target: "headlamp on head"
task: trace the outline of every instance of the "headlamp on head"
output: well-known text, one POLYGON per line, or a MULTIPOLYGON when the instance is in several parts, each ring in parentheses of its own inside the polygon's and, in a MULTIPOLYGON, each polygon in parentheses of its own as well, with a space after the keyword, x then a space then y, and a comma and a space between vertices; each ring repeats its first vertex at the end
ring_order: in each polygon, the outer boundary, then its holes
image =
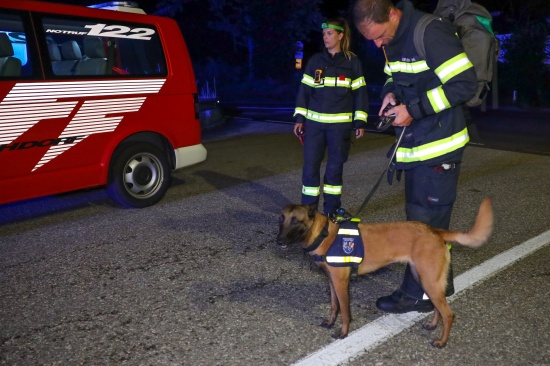
POLYGON ((327 22, 323 23, 322 23, 321 27, 323 28, 321 29, 331 28, 337 30, 341 32, 344 32, 344 28, 340 26, 332 24, 326 23, 327 22))

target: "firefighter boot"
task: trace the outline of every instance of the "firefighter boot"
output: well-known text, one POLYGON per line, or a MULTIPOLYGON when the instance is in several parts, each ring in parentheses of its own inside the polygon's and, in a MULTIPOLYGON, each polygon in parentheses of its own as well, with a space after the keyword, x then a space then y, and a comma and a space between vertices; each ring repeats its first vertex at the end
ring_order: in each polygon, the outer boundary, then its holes
POLYGON ((376 304, 377 308, 380 310, 391 313, 405 313, 413 311, 421 312, 421 313, 433 311, 434 307, 432 303, 424 293, 424 291, 419 283, 415 279, 408 263, 406 266, 404 279, 401 287, 390 295, 377 299, 376 304))

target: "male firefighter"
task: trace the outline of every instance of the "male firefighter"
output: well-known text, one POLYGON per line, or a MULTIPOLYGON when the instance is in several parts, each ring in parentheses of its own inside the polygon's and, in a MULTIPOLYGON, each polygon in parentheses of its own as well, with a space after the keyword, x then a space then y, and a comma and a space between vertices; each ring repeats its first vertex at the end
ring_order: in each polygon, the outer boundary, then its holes
MULTIPOLYGON (((409 0, 401 0, 395 6, 391 0, 357 0, 353 6, 353 15, 355 24, 362 35, 383 49, 386 59, 385 72, 387 77, 382 94, 383 101, 379 114, 395 113, 393 125, 398 136, 406 129, 396 155, 396 169, 398 174, 404 170, 407 220, 420 221, 438 228, 448 229, 456 193, 462 155, 469 138, 461 105, 473 96, 477 86, 476 74, 452 25, 440 19, 429 22, 424 35, 426 57, 422 60, 414 45, 413 38, 415 26, 425 13, 415 9, 409 0), (394 106, 390 112, 382 112, 390 102, 394 106)), ((413 267, 407 266, 402 286, 390 295, 378 299, 376 305, 381 310, 393 313, 403 313, 411 311, 428 312, 434 308, 422 289, 413 267)), ((446 295, 450 296, 454 292, 452 267, 449 271, 446 295)), ((393 179, 393 169, 387 179, 393 179)))

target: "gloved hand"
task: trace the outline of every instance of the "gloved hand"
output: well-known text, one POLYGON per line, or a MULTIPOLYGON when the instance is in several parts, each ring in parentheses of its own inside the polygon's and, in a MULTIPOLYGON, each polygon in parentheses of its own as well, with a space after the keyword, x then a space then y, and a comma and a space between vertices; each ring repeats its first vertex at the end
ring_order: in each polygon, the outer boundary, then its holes
POLYGON ((294 126, 294 133, 299 139, 302 144, 304 144, 305 126, 303 123, 298 123, 297 121, 294 126))

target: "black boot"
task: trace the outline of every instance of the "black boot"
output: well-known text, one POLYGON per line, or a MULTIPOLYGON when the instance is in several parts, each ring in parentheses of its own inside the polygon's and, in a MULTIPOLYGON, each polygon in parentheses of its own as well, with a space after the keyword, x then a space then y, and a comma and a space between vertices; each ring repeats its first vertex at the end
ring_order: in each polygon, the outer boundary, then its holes
POLYGON ((415 279, 410 268, 410 265, 407 265, 403 282, 400 288, 390 295, 377 299, 376 304, 377 308, 380 310, 391 313, 405 313, 413 311, 422 312, 428 312, 433 311, 434 307, 432 303, 429 299, 423 299, 424 295, 424 291, 419 283, 415 279))

